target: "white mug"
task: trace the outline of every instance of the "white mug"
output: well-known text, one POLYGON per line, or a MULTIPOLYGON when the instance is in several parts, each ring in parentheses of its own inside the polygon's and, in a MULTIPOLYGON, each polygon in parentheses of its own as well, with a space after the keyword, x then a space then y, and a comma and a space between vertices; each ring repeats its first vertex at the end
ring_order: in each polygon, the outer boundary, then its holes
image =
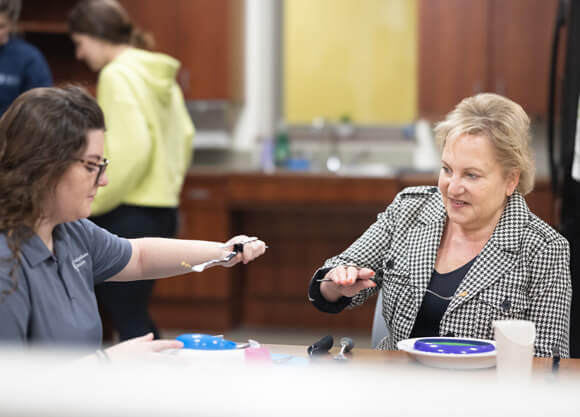
POLYGON ((534 344, 536 332, 534 322, 523 320, 501 320, 492 322, 496 344, 496 361, 498 378, 505 380, 529 380, 531 376, 534 351, 534 344))

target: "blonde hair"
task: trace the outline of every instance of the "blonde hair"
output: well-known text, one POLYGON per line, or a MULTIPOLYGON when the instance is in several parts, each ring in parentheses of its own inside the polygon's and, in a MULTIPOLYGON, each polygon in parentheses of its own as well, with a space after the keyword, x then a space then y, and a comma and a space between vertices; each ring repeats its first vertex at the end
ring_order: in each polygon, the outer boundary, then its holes
POLYGON ((439 123, 435 128, 435 134, 438 145, 443 149, 447 140, 464 135, 481 135, 487 137, 491 142, 495 149, 498 161, 504 168, 506 174, 513 171, 519 171, 520 175, 517 189, 522 195, 526 195, 534 188, 535 168, 532 150, 530 144, 530 119, 520 105, 500 95, 489 93, 483 93, 463 99, 447 116, 445 120, 439 123))

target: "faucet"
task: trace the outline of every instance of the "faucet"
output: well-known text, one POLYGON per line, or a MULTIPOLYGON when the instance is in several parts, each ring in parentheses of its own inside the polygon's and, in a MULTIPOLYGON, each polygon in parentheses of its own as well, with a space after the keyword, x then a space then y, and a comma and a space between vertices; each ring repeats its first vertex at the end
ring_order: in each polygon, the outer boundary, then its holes
POLYGON ((327 139, 330 145, 330 150, 329 155, 326 161, 326 169, 330 172, 337 173, 340 169, 342 165, 338 150, 338 142, 339 136, 336 126, 332 126, 325 117, 315 117, 312 122, 312 128, 318 135, 327 139))

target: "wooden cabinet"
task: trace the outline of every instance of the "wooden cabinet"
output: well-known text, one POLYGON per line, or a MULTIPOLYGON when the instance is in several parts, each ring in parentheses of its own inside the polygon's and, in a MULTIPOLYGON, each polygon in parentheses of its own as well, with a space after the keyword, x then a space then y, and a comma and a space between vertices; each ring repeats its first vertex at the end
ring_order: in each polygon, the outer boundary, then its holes
POLYGON ((463 98, 481 92, 495 92, 506 96, 521 104, 530 116, 543 118, 547 113, 548 80, 550 52, 558 0, 419 0, 419 115, 437 120, 448 112, 463 98))
MULTIPOLYGON (((243 20, 245 15, 243 0, 173 0, 169 2, 158 0, 120 0, 136 24, 155 37, 155 50, 164 52, 180 60, 182 64, 178 78, 187 100, 216 100, 239 101, 243 99, 243 49, 244 39, 243 20)), ((67 17, 77 0, 52 0, 49 7, 45 0, 26 0, 22 9, 21 26, 25 38, 40 48, 47 59, 57 84, 71 82, 84 84, 94 93, 97 77, 84 63, 75 60, 74 48, 67 31, 67 17)))
POLYGON ((182 67, 181 78, 182 86, 187 97, 199 99, 226 99, 230 101, 240 101, 243 97, 243 67, 244 29, 243 20, 244 12, 243 1, 239 0, 177 0, 180 9, 176 27, 192 29, 180 31, 178 42, 180 49, 178 55, 182 61, 182 67))
POLYGON ((97 77, 84 63, 76 60, 74 46, 68 34, 67 19, 68 13, 76 3, 76 0, 54 0, 50 2, 50 7, 45 0, 25 0, 23 4, 19 27, 22 32, 22 36, 41 50, 46 58, 53 75, 55 84, 74 83, 83 85, 94 93, 97 77))
POLYGON ((244 0, 174 0, 167 2, 156 0, 120 0, 138 25, 153 34, 156 40, 156 49, 168 53, 181 61, 179 80, 186 99, 238 101, 242 99, 244 33, 243 29, 244 7, 244 0))
POLYGON ((491 90, 507 96, 522 105, 528 114, 532 116, 547 116, 550 61, 551 47, 558 3, 558 0, 492 0, 492 21, 490 26, 491 46, 492 77, 490 86, 491 90))
MULTIPOLYGON (((230 328, 236 324, 237 309, 234 294, 238 286, 230 269, 215 267, 200 273, 191 272, 181 276, 166 279, 156 282, 154 293, 155 299, 151 306, 151 312, 159 327, 197 330, 210 329, 217 330, 230 328)), ((225 241, 229 238, 232 229, 226 191, 227 183, 222 176, 199 179, 193 175, 186 179, 183 189, 180 207, 180 218, 179 237, 200 240, 225 241)))
POLYGON ((431 117, 436 120, 451 110, 462 98, 483 91, 487 84, 488 71, 486 57, 488 43, 487 38, 488 0, 419 0, 419 31, 419 74, 419 114, 424 117, 431 117))
POLYGON ((344 178, 332 176, 282 175, 271 176, 257 175, 234 176, 231 180, 231 203, 239 232, 260 236, 269 246, 267 253, 259 262, 253 262, 243 267, 244 285, 241 295, 241 324, 252 327, 313 328, 339 329, 343 328, 369 329, 374 309, 373 303, 368 303, 360 308, 347 311, 340 315, 323 314, 314 309, 307 299, 307 288, 312 275, 326 259, 341 252, 375 221, 377 213, 384 209, 385 201, 393 198, 398 189, 396 180, 344 178))
POLYGON ((551 182, 548 180, 537 180, 533 191, 525 197, 529 209, 540 218, 555 228, 559 226, 559 215, 556 202, 552 190, 551 182))
MULTIPOLYGON (((222 177, 207 179, 200 183, 196 178, 189 177, 186 182, 183 190, 180 208, 180 219, 179 236, 200 240, 210 240, 225 241, 229 238, 229 234, 231 229, 228 208, 226 204, 226 183, 222 177)), ((202 274, 193 272, 177 279, 161 281, 157 289, 157 294, 162 297, 186 300, 191 300, 193 294, 198 298, 225 299, 230 296, 230 280, 225 268, 210 268, 202 274), (189 291, 182 291, 186 286, 189 291)))

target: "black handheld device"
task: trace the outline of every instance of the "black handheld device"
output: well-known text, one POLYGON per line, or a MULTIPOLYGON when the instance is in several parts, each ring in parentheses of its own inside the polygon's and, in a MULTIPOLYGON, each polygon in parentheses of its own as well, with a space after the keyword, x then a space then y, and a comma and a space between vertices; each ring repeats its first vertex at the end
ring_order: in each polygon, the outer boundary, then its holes
POLYGON ((327 335, 311 345, 307 348, 307 352, 310 356, 323 353, 327 353, 330 348, 332 348, 334 341, 333 336, 327 335))

